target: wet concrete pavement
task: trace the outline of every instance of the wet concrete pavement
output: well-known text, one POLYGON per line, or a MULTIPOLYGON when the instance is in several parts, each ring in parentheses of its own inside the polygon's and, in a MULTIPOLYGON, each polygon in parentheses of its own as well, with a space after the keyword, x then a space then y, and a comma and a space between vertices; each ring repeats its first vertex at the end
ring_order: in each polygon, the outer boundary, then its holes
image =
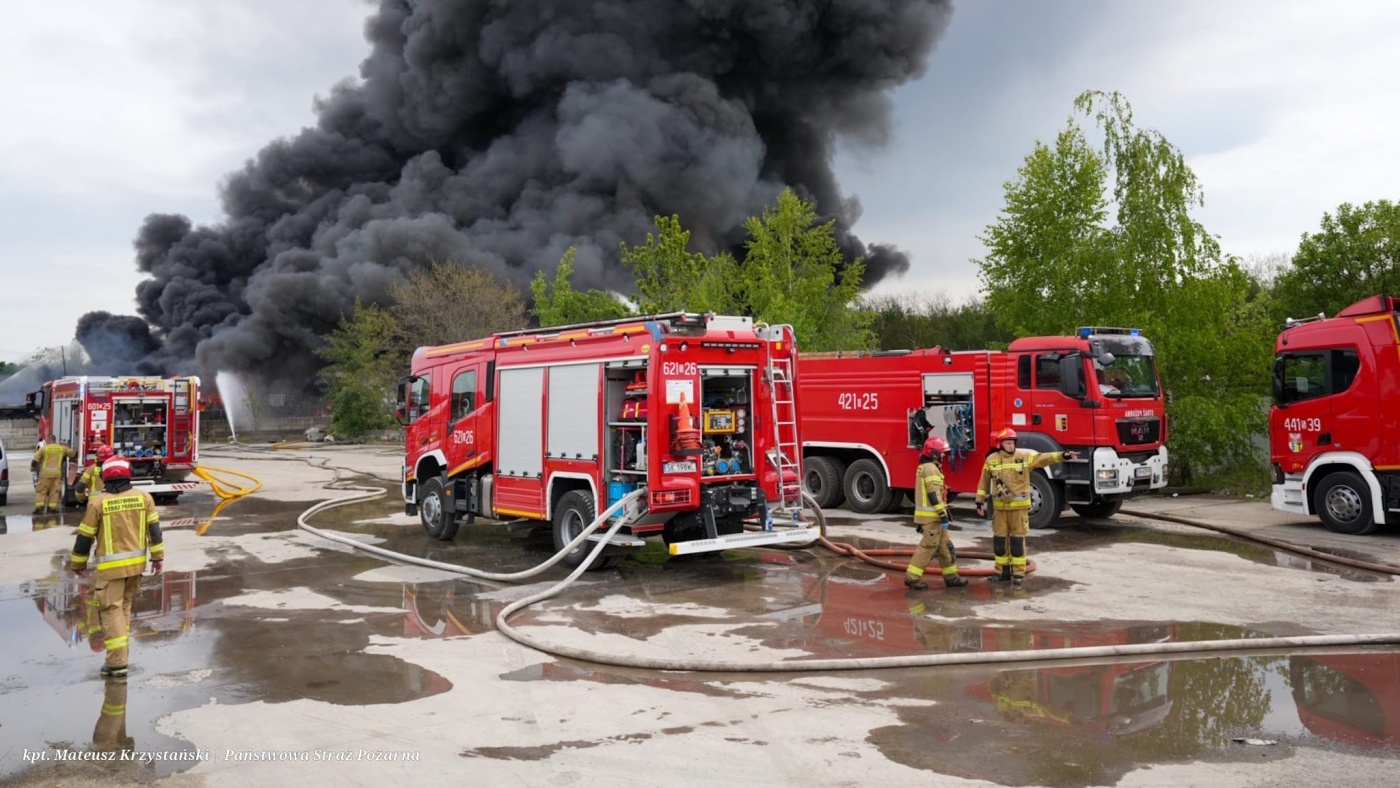
MULTIPOLYGON (((31 522, 14 490, 0 537, 0 628, 7 655, 0 673, 0 781, 22 784, 101 782, 375 784, 384 782, 550 785, 579 782, 625 785, 795 784, 852 785, 899 779, 944 785, 1302 785, 1326 776, 1387 781, 1400 745, 1400 655, 1377 653, 780 674, 656 672, 561 660, 520 647, 493 631, 500 608, 565 576, 560 568, 518 587, 381 562, 296 530, 296 515, 329 496, 327 461, 358 482, 396 477, 396 452, 362 447, 304 452, 211 452, 205 461, 259 475, 267 489, 223 508, 211 523, 212 495, 190 495, 163 510, 169 555, 165 576, 145 578, 134 613, 133 673, 121 690, 99 679, 100 633, 89 631, 85 580, 60 570, 78 515, 31 522), (105 750, 117 753, 116 761, 72 760, 105 750), (124 700, 123 735, 112 722, 124 700)), ((1039 572, 1020 590, 976 581, 968 589, 907 592, 894 575, 824 551, 738 551, 677 561, 656 544, 614 569, 593 574, 512 621, 551 642, 614 654, 765 661, 1051 648, 1391 630, 1398 599, 1392 578, 1322 564, 1179 526, 1069 518, 1030 539, 1039 572)), ((533 567, 552 552, 549 534, 492 522, 473 527, 448 544, 429 541, 391 496, 325 513, 313 521, 390 549, 498 572, 533 567)), ((1223 499, 1154 499, 1135 502, 1365 556, 1400 563, 1395 534, 1335 540, 1319 526, 1223 499)), ((870 547, 913 544, 913 531, 894 520, 832 513, 832 537, 870 547)), ((988 550, 989 530, 960 508, 959 548, 988 550)))

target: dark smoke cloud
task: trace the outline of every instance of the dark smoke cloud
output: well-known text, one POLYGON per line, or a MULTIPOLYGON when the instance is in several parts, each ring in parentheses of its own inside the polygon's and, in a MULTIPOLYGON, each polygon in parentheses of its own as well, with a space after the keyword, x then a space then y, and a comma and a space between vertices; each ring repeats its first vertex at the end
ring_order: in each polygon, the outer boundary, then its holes
POLYGON ((214 227, 193 227, 183 216, 151 215, 136 237, 138 267, 150 277, 137 288, 138 313, 153 330, 99 312, 85 317, 78 336, 91 353, 166 371, 256 371, 291 376, 312 373, 312 350, 358 297, 381 302, 388 287, 431 257, 479 265, 523 285, 536 270, 552 268, 568 246, 578 247, 576 286, 632 289, 616 260, 618 244, 642 240, 656 214, 678 214, 700 248, 713 252, 742 242, 744 218, 760 211, 786 185, 815 200, 819 211, 836 219, 843 251, 866 256, 869 283, 908 269, 907 259, 894 248, 864 244, 849 231, 860 207, 839 190, 830 164, 838 137, 878 143, 888 134, 889 90, 918 76, 950 13, 947 0, 383 0, 365 30, 373 51, 361 65, 361 81, 341 85, 318 104, 318 125, 267 146, 221 187, 226 220, 214 227))

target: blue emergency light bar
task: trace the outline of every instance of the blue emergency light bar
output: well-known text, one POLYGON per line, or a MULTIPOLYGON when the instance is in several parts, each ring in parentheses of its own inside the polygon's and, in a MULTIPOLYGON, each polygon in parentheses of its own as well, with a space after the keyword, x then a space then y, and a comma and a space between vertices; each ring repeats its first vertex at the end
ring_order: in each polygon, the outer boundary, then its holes
POLYGON ((1141 336, 1141 329, 1135 328, 1094 327, 1087 326, 1079 328, 1078 333, 1081 338, 1087 338, 1091 335, 1116 335, 1141 336))

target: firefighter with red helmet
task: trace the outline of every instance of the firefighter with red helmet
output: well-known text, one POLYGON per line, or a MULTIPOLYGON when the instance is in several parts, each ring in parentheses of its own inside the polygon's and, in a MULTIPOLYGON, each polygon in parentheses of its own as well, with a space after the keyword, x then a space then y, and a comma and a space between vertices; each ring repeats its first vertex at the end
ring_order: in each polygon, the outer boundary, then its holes
POLYGON ((106 491, 91 497, 78 531, 71 558, 71 571, 81 572, 88 568, 90 550, 98 573, 92 589, 99 605, 100 620, 105 639, 106 661, 100 673, 105 677, 125 676, 128 668, 127 656, 132 606, 149 557, 154 575, 162 573, 164 548, 157 509, 149 493, 131 488, 131 468, 125 458, 115 454, 102 465, 102 477, 106 491))
POLYGON ((90 493, 101 493, 104 489, 101 474, 102 464, 114 454, 113 450, 105 445, 98 445, 95 451, 95 461, 87 467, 79 478, 75 486, 75 491, 78 498, 85 505, 90 493))
POLYGON ((1017 448, 1017 434, 1012 428, 1005 428, 996 435, 997 448, 986 459, 976 495, 977 516, 985 517, 985 506, 989 496, 994 503, 993 530, 993 553, 998 572, 988 580, 1023 584, 1026 572, 1026 538, 1029 531, 1029 516, 1031 504, 1031 473, 1036 469, 1079 457, 1078 452, 1070 451, 1040 453, 1032 450, 1017 448))
POLYGON ((926 590, 929 585, 922 579, 929 562, 937 555, 945 587, 967 586, 967 581, 959 575, 949 529, 950 521, 946 504, 946 490, 941 464, 950 451, 949 444, 939 436, 927 438, 922 448, 915 486, 915 525, 923 536, 907 567, 904 582, 909 589, 926 590))

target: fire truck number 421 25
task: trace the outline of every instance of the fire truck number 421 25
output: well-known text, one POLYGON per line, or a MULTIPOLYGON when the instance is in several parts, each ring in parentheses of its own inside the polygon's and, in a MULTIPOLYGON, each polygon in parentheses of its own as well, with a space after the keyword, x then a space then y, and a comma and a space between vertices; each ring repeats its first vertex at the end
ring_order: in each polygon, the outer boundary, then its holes
POLYGON ((855 392, 846 392, 838 395, 838 407, 844 410, 878 410, 878 393, 870 392, 861 393, 855 392))

